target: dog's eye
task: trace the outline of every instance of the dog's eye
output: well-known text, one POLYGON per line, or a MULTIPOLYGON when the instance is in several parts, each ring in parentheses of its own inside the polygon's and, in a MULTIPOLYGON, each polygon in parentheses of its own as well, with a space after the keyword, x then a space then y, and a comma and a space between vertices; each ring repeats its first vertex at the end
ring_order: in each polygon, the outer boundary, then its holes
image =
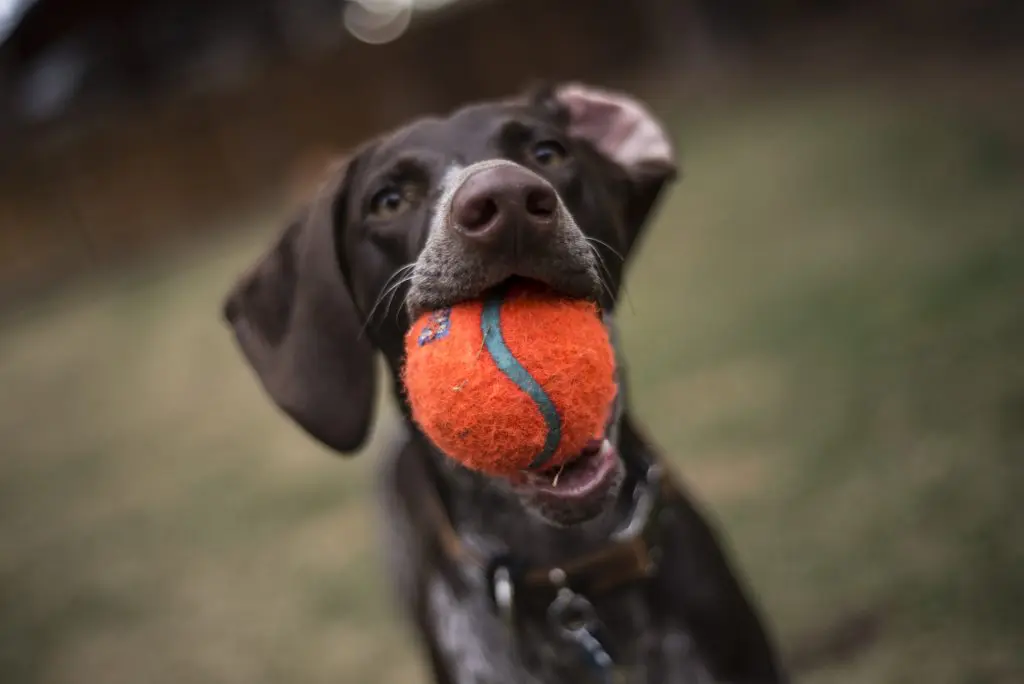
POLYGON ((375 193, 371 199, 369 207, 371 215, 377 218, 391 218, 405 211, 416 197, 416 188, 411 184, 400 185, 394 184, 386 187, 375 193))
POLYGON ((547 140, 535 143, 531 150, 531 154, 536 163, 543 167, 554 167, 563 163, 567 156, 567 151, 561 144, 553 140, 547 140))

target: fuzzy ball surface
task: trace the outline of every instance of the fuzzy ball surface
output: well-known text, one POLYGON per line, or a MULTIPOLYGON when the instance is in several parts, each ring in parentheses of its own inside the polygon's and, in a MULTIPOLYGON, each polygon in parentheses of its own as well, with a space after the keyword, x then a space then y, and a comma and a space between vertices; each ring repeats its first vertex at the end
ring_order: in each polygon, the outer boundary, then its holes
POLYGON ((403 378, 414 420, 438 448, 470 469, 498 475, 510 475, 526 470, 547 470, 574 458, 594 439, 602 437, 616 393, 614 352, 595 304, 561 297, 542 286, 524 283, 499 288, 483 297, 423 315, 413 323, 405 339, 406 361, 403 378))

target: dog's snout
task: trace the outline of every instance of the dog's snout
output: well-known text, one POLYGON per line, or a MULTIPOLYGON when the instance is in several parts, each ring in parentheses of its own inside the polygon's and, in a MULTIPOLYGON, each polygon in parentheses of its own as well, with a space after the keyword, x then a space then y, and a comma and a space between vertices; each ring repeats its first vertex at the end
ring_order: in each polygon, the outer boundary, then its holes
POLYGON ((451 207, 451 226, 466 239, 483 244, 529 241, 536 240, 551 232, 556 220, 558 199, 553 188, 544 180, 525 168, 512 164, 502 164, 477 171, 468 177, 454 194, 451 207))
POLYGON ((511 277, 539 282, 570 298, 593 299, 599 296, 601 283, 594 251, 562 196, 545 178, 526 167, 505 159, 489 159, 464 167, 453 165, 445 175, 440 196, 431 216, 425 243, 416 260, 407 299, 408 310, 414 315, 476 297, 511 277))

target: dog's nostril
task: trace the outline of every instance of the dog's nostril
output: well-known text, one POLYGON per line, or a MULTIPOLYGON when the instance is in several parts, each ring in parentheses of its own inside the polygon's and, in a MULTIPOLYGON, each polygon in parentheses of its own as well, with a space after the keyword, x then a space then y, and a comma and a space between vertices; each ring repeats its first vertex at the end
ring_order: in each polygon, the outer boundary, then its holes
POLYGON ((532 216, 539 218, 548 218, 554 215, 557 208, 557 200, 554 194, 546 189, 531 189, 526 196, 526 210, 532 216))
POLYGON ((461 227, 468 231, 478 231, 488 226, 492 221, 499 211, 496 203, 491 197, 481 197, 468 202, 462 207, 458 217, 458 221, 461 227))

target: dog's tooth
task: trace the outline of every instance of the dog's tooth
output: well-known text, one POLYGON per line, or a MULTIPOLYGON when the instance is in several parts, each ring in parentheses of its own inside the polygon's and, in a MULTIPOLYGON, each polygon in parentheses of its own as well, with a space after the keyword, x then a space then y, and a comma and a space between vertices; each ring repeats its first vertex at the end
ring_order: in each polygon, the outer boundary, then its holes
POLYGON ((552 487, 557 488, 558 482, 561 475, 564 469, 564 463, 559 468, 554 477, 552 483, 552 487))

